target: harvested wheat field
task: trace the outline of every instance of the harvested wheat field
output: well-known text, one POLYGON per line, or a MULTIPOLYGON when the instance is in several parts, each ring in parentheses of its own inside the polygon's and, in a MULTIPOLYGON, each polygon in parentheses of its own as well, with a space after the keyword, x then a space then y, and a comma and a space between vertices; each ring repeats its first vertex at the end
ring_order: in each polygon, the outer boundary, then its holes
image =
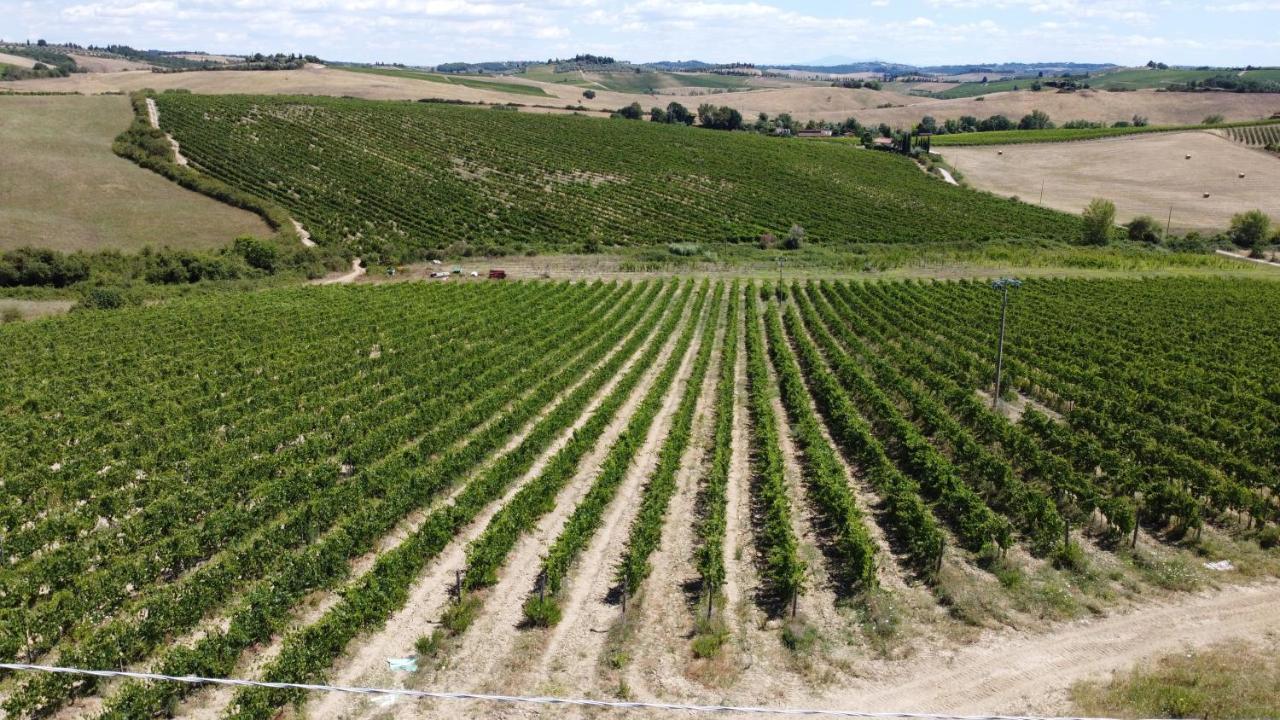
MULTIPOLYGON (((1020 91, 989 94, 982 99, 970 98, 943 100, 908 96, 904 101, 890 96, 885 101, 906 106, 860 111, 856 117, 865 124, 887 123, 895 127, 905 127, 917 124, 926 114, 940 121, 968 115, 983 118, 998 114, 1006 115, 1015 121, 1036 109, 1046 111, 1057 124, 1076 119, 1110 123, 1130 120, 1135 114, 1147 117, 1152 124, 1161 125, 1199 124, 1206 116, 1219 114, 1229 121, 1265 118, 1280 110, 1280 95, 1260 93, 1181 93, 1146 91, 1122 92, 1084 91, 1069 93, 1020 91)), ((845 117, 838 112, 825 112, 814 115, 817 119, 840 120, 845 117)), ((807 119, 807 115, 799 114, 798 118, 807 119)))
POLYGON ((1069 212, 1080 212, 1092 198, 1106 198, 1117 204, 1117 220, 1123 223, 1137 215, 1150 215, 1165 223, 1172 207, 1172 227, 1176 230, 1224 230, 1233 214, 1257 208, 1280 220, 1280 161, 1270 155, 1238 145, 1215 134, 1200 132, 1165 133, 1076 142, 945 148, 943 157, 962 172, 968 185, 1033 203, 1038 201, 1043 181, 1045 206, 1069 212))
POLYGON ((509 103, 555 105, 583 105, 594 110, 612 110, 638 100, 645 105, 665 105, 671 97, 637 95, 598 90, 595 99, 584 99, 581 87, 534 82, 518 78, 502 78, 502 82, 516 83, 539 87, 553 97, 537 97, 419 79, 361 73, 320 66, 309 66, 303 69, 276 71, 218 71, 157 74, 149 71, 129 71, 105 73, 77 73, 69 77, 23 81, 22 89, 32 91, 75 92, 86 94, 136 91, 144 88, 165 89, 184 89, 203 94, 274 94, 344 96, 384 100, 438 98, 496 104, 509 103))
POLYGON ((78 68, 88 73, 108 73, 145 70, 149 72, 151 66, 146 63, 127 59, 103 57, 93 55, 73 54, 69 56, 74 59, 78 68))
POLYGON ((0 52, 0 64, 7 64, 22 68, 32 68, 36 61, 31 58, 0 52))
POLYGON ((269 235, 272 230, 257 216, 191 191, 112 153, 112 140, 128 126, 133 116, 128 98, 118 96, 86 97, 0 96, 0 133, 6 148, 0 155, 0 250, 32 245, 68 252, 79 250, 137 250, 144 247, 211 248, 224 246, 241 234, 269 235))

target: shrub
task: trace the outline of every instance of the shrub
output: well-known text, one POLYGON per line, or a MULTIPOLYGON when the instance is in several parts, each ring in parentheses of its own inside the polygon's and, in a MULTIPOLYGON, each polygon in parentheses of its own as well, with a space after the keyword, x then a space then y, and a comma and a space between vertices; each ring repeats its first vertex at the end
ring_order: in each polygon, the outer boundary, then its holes
POLYGON ((233 246, 233 250, 236 254, 241 255, 250 266, 270 273, 275 271, 278 254, 275 246, 263 240, 250 236, 242 236, 235 239, 233 246))
POLYGON ((818 639, 818 634, 816 629, 799 618, 790 618, 783 626, 781 636, 783 642, 791 651, 799 653, 808 652, 816 643, 818 639))
POLYGON ((23 316, 21 312, 16 307, 7 307, 0 315, 0 324, 6 324, 21 321, 23 316))
POLYGON ((115 287, 97 287, 91 289, 74 308, 78 310, 85 309, 115 309, 123 307, 129 303, 124 291, 115 287))
POLYGON ((804 228, 797 224, 793 224, 783 244, 784 249, 789 250, 797 250, 801 248, 806 235, 804 228))
POLYGON ((1209 125, 1220 124, 1224 122, 1224 117, 1220 114, 1212 114, 1207 116, 1202 120, 1202 124, 1209 125))
POLYGON ((48 249, 39 249, 27 247, 8 251, 0 255, 0 287, 31 286, 43 286, 66 287, 88 278, 90 271, 89 265, 83 255, 77 253, 68 255, 48 249))
POLYGON ((1232 242, 1236 245, 1243 248, 1258 248, 1266 242, 1270 229, 1270 218, 1262 211, 1256 209, 1236 214, 1232 217, 1228 234, 1232 242))
POLYGON ((772 249, 777 245, 777 238, 772 234, 767 232, 760 235, 758 241, 758 245, 760 248, 765 250, 772 249))
POLYGON ((593 99, 597 96, 594 90, 588 89, 583 92, 582 96, 588 100, 593 99))
POLYGON ((1109 242, 1115 218, 1115 205, 1109 200, 1094 198, 1085 209, 1083 215, 1083 243, 1087 245, 1105 245, 1109 242))
POLYGON ((530 597, 524 605, 524 614, 530 623, 539 627, 549 627, 558 623, 561 618, 561 610, 558 603, 551 597, 544 598, 530 597))
POLYGON ((1137 242, 1156 243, 1160 241, 1160 230, 1159 225, 1155 219, 1149 216, 1144 215, 1136 217, 1127 224, 1126 228, 1129 239, 1137 242))

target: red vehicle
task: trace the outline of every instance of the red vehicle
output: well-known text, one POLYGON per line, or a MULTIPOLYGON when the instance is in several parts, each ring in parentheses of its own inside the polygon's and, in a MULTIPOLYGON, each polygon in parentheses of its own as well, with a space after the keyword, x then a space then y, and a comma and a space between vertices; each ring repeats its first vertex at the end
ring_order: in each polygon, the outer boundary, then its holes
POLYGON ((488 274, 489 279, 506 279, 507 275, 505 270, 497 269, 491 269, 488 274))

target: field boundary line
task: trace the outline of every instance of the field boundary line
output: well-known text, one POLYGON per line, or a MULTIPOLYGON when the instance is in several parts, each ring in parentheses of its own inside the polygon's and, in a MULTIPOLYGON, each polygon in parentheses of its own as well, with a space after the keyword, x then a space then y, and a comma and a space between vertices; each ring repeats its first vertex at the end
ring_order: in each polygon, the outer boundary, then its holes
POLYGON ((21 672, 36 672, 113 678, 277 689, 408 697, 416 699, 434 699, 524 704, 580 706, 613 709, 644 709, 704 713, 736 713, 785 716, 812 716, 922 720, 1112 720, 1107 718, 1094 718, 1069 716, 971 715, 899 712, 876 712, 832 709, 780 708, 750 706, 708 705, 629 701, 613 701, 547 696, 529 696, 346 686, 260 681, 230 678, 213 678, 194 676, 173 676, 154 673, 113 670, 99 670, 20 663, 0 663, 0 669, 21 672))

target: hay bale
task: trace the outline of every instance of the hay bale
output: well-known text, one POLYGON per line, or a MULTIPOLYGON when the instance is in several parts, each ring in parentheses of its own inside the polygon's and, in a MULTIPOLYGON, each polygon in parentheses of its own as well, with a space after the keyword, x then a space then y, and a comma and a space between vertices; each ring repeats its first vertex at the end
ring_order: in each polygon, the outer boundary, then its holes
POLYGON ((1192 155, 1190 154, 1186 154, 1185 157, 1186 160, 1190 160, 1192 157, 1192 155))
POLYGON ((1238 175, 1238 176, 1240 179, 1244 179, 1246 177, 1246 173, 1242 172, 1241 171, 1238 175))
POLYGON ((1208 192, 1204 192, 1203 194, 1203 198, 1207 198, 1206 199, 1210 197, 1210 193, 1208 192))

